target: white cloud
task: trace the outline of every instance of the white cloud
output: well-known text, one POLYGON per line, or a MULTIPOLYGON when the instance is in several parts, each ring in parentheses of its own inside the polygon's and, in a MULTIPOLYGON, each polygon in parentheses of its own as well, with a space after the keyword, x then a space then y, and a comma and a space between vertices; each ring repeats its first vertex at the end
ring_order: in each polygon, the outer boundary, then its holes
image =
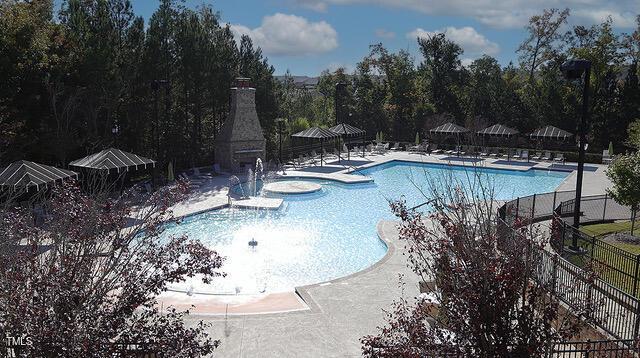
POLYGON ((273 15, 264 17, 260 26, 256 28, 252 29, 242 25, 230 25, 237 41, 243 35, 248 35, 253 41, 256 46, 260 46, 265 54, 276 56, 299 56, 329 52, 338 47, 338 34, 332 26, 324 21, 316 22, 310 22, 305 18, 299 16, 277 13, 273 15))
POLYGON ((391 39, 395 38, 395 33, 391 31, 388 31, 382 28, 378 28, 380 29, 376 29, 375 32, 376 37, 383 39, 391 39))
POLYGON ((468 67, 473 63, 474 59, 470 58, 462 58, 461 61, 461 65, 465 67, 468 67))
POLYGON ((454 27, 449 27, 434 31, 427 31, 421 28, 418 28, 407 34, 408 38, 413 39, 432 36, 438 33, 444 33, 447 38, 461 46, 467 56, 478 56, 484 54, 494 56, 500 51, 498 44, 489 40, 483 35, 479 33, 472 27, 467 27, 458 28, 454 27))
POLYGON ((330 71, 330 72, 334 72, 339 69, 341 68, 343 69, 345 73, 349 74, 353 73, 355 69, 353 65, 348 64, 339 62, 330 62, 326 69, 330 71))
POLYGON ((567 7, 575 10, 571 20, 580 23, 593 24, 601 21, 609 15, 613 18, 615 28, 629 28, 634 26, 633 15, 638 12, 638 0, 566 0, 562 1, 552 0, 413 0, 294 0, 298 5, 310 8, 316 7, 322 11, 326 11, 329 5, 368 4, 407 9, 433 15, 443 15, 469 17, 477 20, 484 24, 498 28, 522 28, 531 16, 540 13, 546 8, 562 8, 567 7))

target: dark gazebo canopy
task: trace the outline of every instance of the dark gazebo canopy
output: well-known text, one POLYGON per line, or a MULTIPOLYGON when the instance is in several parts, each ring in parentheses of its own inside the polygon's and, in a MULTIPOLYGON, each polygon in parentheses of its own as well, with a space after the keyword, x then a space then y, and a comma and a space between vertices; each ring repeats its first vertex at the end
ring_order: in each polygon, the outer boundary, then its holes
POLYGON ((363 130, 345 123, 342 123, 330 128, 329 129, 329 130, 340 135, 349 136, 360 136, 365 134, 366 132, 363 130))
MULTIPOLYGON (((366 131, 356 127, 350 125, 345 123, 342 123, 328 129, 333 132, 348 137, 357 136, 361 136, 363 141, 363 158, 364 156, 364 138, 366 134, 366 131)), ((350 150, 347 153, 348 160, 350 160, 350 150)), ((340 155, 339 156, 339 160, 341 160, 340 155)))
POLYGON ((520 132, 517 130, 500 124, 496 124, 484 129, 477 132, 478 135, 501 136, 509 137, 517 135, 520 132))
POLYGON ((51 166, 36 163, 28 161, 21 160, 12 163, 0 172, 0 188, 4 189, 8 188, 12 189, 23 188, 27 190, 31 187, 35 187, 37 190, 59 181, 72 177, 77 178, 78 174, 72 171, 61 169, 51 166))
POLYGON ((432 129, 429 132, 432 134, 460 134, 469 132, 469 130, 461 126, 449 122, 432 129))
POLYGON ((548 125, 542 128, 536 130, 530 134, 530 138, 535 139, 549 139, 566 140, 574 135, 571 133, 556 127, 548 125))
POLYGON ((109 172, 114 169, 118 172, 122 170, 128 171, 133 166, 136 170, 139 167, 147 168, 147 166, 155 167, 155 161, 147 158, 143 157, 114 148, 109 148, 74 161, 70 163, 70 166, 80 168, 97 170, 109 172))
MULTIPOLYGON (((318 139, 320 140, 322 149, 324 149, 324 140, 327 139, 339 138, 340 134, 334 132, 328 129, 316 127, 312 127, 297 133, 291 135, 292 137, 305 138, 318 139)), ((321 152, 320 164, 323 165, 323 152, 321 152)))
POLYGON ((334 132, 329 129, 316 127, 312 127, 297 133, 293 134, 292 133, 292 137, 304 138, 321 139, 328 139, 335 138, 340 136, 339 134, 334 132))

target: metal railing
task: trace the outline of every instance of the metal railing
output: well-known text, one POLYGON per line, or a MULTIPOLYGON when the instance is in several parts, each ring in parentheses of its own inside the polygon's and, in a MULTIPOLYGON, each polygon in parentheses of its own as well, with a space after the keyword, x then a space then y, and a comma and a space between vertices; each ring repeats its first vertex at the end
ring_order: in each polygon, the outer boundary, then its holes
POLYGON ((552 225, 552 233, 550 243, 554 250, 571 262, 581 267, 591 267, 598 273, 599 277, 612 285, 633 296, 640 297, 640 256, 613 245, 594 236, 589 235, 570 225, 557 216, 552 225), (580 251, 566 249, 575 239, 580 251))
MULTIPOLYGON (((560 300, 575 310, 586 300, 599 303, 591 309, 590 317, 595 325, 618 339, 632 340, 637 338, 640 327, 640 302, 637 297, 640 289, 638 278, 640 267, 640 256, 621 249, 599 239, 586 234, 568 224, 564 219, 573 215, 575 191, 568 191, 534 195, 506 202, 499 210, 499 215, 509 228, 515 223, 528 224, 552 219, 549 241, 556 254, 542 249, 535 258, 538 273, 536 278, 551 288, 560 300), (578 255, 565 249, 575 234, 579 245, 583 249, 578 255)), ((616 203, 606 195, 582 198, 584 206, 581 205, 583 223, 591 223, 630 218, 630 210, 616 203)))
MULTIPOLYGON (((571 341, 553 342, 549 343, 545 351, 538 356, 542 358, 598 358, 602 357, 613 358, 636 358, 640 352, 634 341, 630 340, 586 340, 584 341, 571 341)), ((473 347, 467 347, 467 352, 451 347, 428 346, 416 348, 415 356, 421 355, 422 356, 442 358, 464 358, 473 356, 473 347)), ((376 357, 388 357, 392 355, 392 350, 386 347, 378 347, 372 352, 371 356, 376 357)))

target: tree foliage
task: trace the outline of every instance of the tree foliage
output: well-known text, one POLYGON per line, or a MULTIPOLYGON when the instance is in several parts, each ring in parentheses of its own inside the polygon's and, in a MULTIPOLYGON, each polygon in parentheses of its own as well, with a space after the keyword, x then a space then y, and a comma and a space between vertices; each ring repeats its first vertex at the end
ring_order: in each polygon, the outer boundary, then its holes
MULTIPOLYGON (((616 156, 605 172, 613 184, 611 188, 607 189, 607 193, 613 197, 620 205, 630 206, 633 212, 632 220, 635 225, 635 215, 640 207, 640 152, 636 152, 632 154, 622 155, 616 156)), ((632 235, 634 226, 632 224, 632 235)))
POLYGON ((256 99, 258 114, 269 140, 269 150, 273 149, 275 128, 273 122, 278 110, 274 69, 246 36, 238 45, 228 25, 221 22, 220 16, 212 7, 203 5, 194 11, 173 0, 163 0, 146 25, 142 18, 135 15, 129 0, 96 1, 66 0, 60 3, 59 21, 54 21, 54 0, 28 2, 9 0, 0 4, 0 47, 6 50, 0 58, 0 75, 7 80, 0 90, 0 129, 7 134, 0 143, 0 151, 7 160, 28 159, 64 166, 71 160, 115 144, 127 150, 152 157, 162 163, 173 161, 178 168, 210 162, 213 156, 215 136, 228 113, 230 89, 234 78, 240 75, 250 77, 257 90, 256 99))
MULTIPOLYGON (((510 226, 497 224, 497 210, 488 178, 479 173, 468 173, 467 179, 455 179, 449 174, 426 178, 425 198, 430 198, 435 211, 425 214, 409 208, 401 200, 390 205, 400 220, 399 235, 407 251, 408 265, 420 280, 421 294, 413 299, 402 297, 386 315, 387 324, 379 328, 378 334, 362 338, 364 357, 424 357, 453 355, 468 357, 543 357, 548 342, 570 338, 577 333, 580 324, 577 319, 559 314, 559 301, 545 285, 534 279, 534 263, 545 244, 535 229, 521 223, 510 226)), ((587 303, 576 300, 577 307, 587 303)))
POLYGON ((196 275, 208 282, 220 275, 221 257, 197 241, 189 240, 186 236, 161 238, 166 223, 174 221, 169 207, 186 196, 187 183, 179 183, 176 187, 164 188, 145 198, 131 191, 117 199, 104 199, 88 196, 73 184, 56 187, 47 203, 45 221, 36 227, 30 211, 11 207, 0 210, 0 234, 3 238, 0 248, 0 332, 3 336, 28 336, 32 342, 25 354, 30 357, 111 357, 112 352, 129 343, 151 343, 171 357, 197 357, 209 354, 219 344, 206 335, 206 325, 186 326, 182 318, 189 312, 178 312, 172 309, 162 312, 154 298, 171 284, 196 275))

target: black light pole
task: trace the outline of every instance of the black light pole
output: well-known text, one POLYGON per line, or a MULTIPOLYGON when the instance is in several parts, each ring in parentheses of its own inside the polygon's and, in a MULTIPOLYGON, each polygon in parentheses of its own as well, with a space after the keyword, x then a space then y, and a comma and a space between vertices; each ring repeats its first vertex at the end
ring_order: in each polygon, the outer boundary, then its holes
POLYGON ((284 118, 277 118, 274 120, 278 123, 279 133, 279 162, 282 166, 282 135, 283 129, 282 127, 285 120, 284 118))
POLYGON ((344 100, 343 96, 346 89, 346 84, 341 82, 337 82, 335 89, 335 109, 336 125, 343 121, 342 114, 343 114, 344 106, 343 100, 344 100))
POLYGON ((114 125, 112 128, 112 133, 114 137, 115 146, 117 149, 118 145, 118 136, 120 129, 119 124, 118 126, 117 120, 114 124, 114 125))
MULTIPOLYGON (((579 149, 578 164, 576 183, 576 191, 574 211, 574 218, 573 222, 574 230, 578 230, 580 223, 580 210, 582 186, 584 168, 585 154, 586 138, 588 115, 588 101, 590 77, 591 63, 589 60, 576 59, 570 60, 562 64, 560 68, 566 79, 571 80, 581 79, 584 74, 584 80, 582 106, 581 120, 578 126, 578 145, 579 149)), ((572 239, 572 244, 570 248, 575 251, 580 251, 577 241, 577 232, 574 232, 572 239)))

